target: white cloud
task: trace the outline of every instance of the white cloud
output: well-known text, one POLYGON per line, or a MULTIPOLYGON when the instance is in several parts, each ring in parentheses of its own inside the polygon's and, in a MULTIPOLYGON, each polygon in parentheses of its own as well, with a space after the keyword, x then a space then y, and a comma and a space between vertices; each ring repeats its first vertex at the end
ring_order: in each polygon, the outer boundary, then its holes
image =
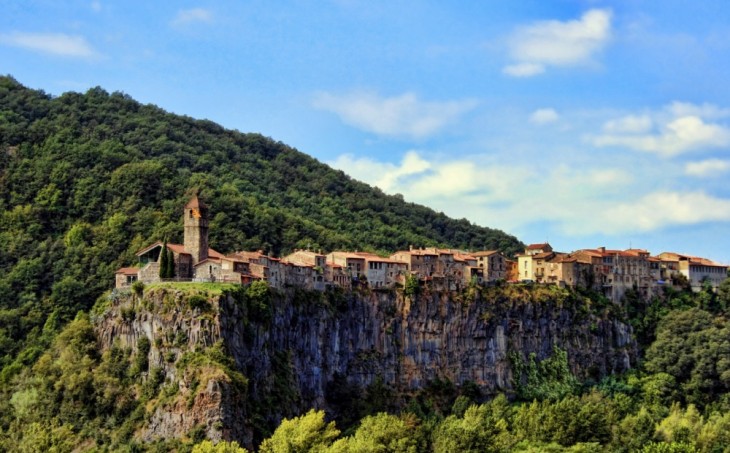
POLYGON ((542 64, 534 63, 520 63, 518 64, 510 65, 503 67, 503 73, 513 76, 518 77, 529 77, 540 74, 545 72, 545 68, 542 64))
POLYGON ((611 19, 612 15, 611 10, 593 9, 584 13, 580 19, 564 22, 555 20, 538 22, 518 28, 509 41, 509 47, 511 58, 517 63, 506 66, 503 70, 506 74, 521 77, 533 76, 544 72, 546 66, 567 66, 587 63, 599 51, 605 46, 611 36, 611 19))
POLYGON ((0 35, 0 44, 16 47, 51 55, 73 58, 82 58, 86 59, 96 57, 97 53, 86 40, 83 36, 73 36, 61 33, 28 33, 16 32, 14 33, 0 35))
POLYGON ((685 172, 687 175, 701 177, 712 176, 724 173, 730 170, 730 161, 718 159, 708 159, 697 162, 690 162, 685 165, 685 172))
POLYGON ((211 11, 203 8, 195 8, 191 9, 179 10, 171 23, 175 26, 183 26, 194 23, 203 23, 208 24, 213 22, 213 15, 211 11))
POLYGON ((431 164, 420 157, 416 151, 408 151, 398 166, 390 163, 384 163, 365 158, 356 159, 352 154, 346 154, 338 157, 338 159, 329 165, 341 169, 356 179, 367 182, 376 186, 389 193, 397 193, 400 182, 403 178, 425 172, 431 167, 431 164))
POLYGON ((704 103, 700 105, 689 103, 674 101, 666 107, 667 111, 676 117, 689 116, 697 116, 706 119, 722 119, 730 116, 730 109, 719 107, 708 103, 704 103))
POLYGON ((603 131, 610 133, 642 133, 649 132, 653 125, 652 119, 647 115, 630 115, 606 122, 603 127, 603 131))
MULTIPOLYGON (((730 129, 723 125, 708 123, 698 116, 684 116, 669 120, 662 125, 659 131, 652 133, 625 133, 605 134, 594 137, 592 141, 595 146, 621 146, 640 151, 655 153, 665 157, 669 157, 697 149, 718 148, 730 146, 730 129)), ((603 129, 612 129, 610 122, 603 129)))
POLYGON ((656 230, 670 225, 689 225, 712 221, 730 221, 730 200, 712 197, 702 192, 681 193, 666 191, 660 191, 645 195, 636 201, 617 204, 600 211, 600 215, 587 220, 593 223, 593 228, 599 231, 612 234, 619 232, 639 231, 644 232, 656 230))
POLYGON ((554 109, 550 108, 543 108, 535 111, 531 114, 529 119, 531 123, 538 124, 545 124, 554 122, 559 119, 559 115, 554 109))
POLYGON ((342 121, 360 129, 380 135, 402 137, 409 137, 417 139, 428 137, 437 133, 460 116, 474 108, 478 103, 474 100, 467 100, 440 102, 421 101, 415 94, 410 93, 388 98, 372 93, 365 93, 359 92, 340 96, 324 93, 317 94, 312 104, 317 108, 338 114, 342 121))
MULTIPOLYGON (((401 193, 408 200, 425 204, 456 218, 466 217, 478 223, 504 229, 509 231, 544 219, 559 224, 566 230, 584 224, 588 213, 603 209, 608 206, 604 201, 607 194, 624 193, 623 187, 632 182, 632 178, 626 171, 618 169, 589 169, 560 166, 538 173, 533 167, 510 164, 487 164, 484 156, 447 161, 431 161, 411 150, 399 165, 374 161, 368 158, 355 158, 350 155, 342 156, 331 164, 358 179, 377 186, 389 194, 401 193)), ((601 229, 602 225, 596 225, 592 228, 601 229)))

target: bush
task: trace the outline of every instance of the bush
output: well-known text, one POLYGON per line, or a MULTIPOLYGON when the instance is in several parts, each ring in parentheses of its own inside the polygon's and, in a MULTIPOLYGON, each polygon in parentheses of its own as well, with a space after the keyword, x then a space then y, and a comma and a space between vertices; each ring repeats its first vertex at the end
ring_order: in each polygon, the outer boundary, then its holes
POLYGON ((145 288, 145 284, 141 281, 137 281, 133 282, 131 286, 132 291, 138 296, 141 297, 143 294, 145 288))
POLYGON ((192 310, 198 309, 202 312, 206 312, 211 310, 211 306, 208 300, 204 296, 195 294, 189 297, 188 300, 188 305, 192 310))

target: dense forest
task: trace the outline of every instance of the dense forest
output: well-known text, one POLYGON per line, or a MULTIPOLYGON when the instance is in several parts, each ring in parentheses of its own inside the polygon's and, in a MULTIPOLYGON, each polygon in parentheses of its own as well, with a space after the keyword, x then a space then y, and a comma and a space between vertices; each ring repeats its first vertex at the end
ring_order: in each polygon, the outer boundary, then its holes
MULTIPOLYGON (((118 348, 100 351, 93 327, 94 305, 112 285, 114 269, 132 263, 136 251, 153 240, 181 241, 180 208, 195 189, 212 208, 211 245, 222 252, 259 248, 277 256, 299 247, 390 251, 412 245, 438 245, 472 249, 497 248, 512 254, 523 246, 516 238, 432 211, 364 185, 291 148, 259 135, 228 131, 213 123, 174 115, 100 88, 54 97, 24 87, 9 76, 0 78, 0 379, 0 451, 117 451, 242 452, 244 447, 229 442, 211 443, 198 428, 183 438, 146 442, 135 437, 135 430, 146 420, 148 403, 165 399, 178 390, 167 385, 146 358, 151 345, 140 340, 135 352, 118 348)), ((557 349, 549 360, 521 362, 514 395, 482 395, 477 388, 433 381, 396 408, 390 390, 381 384, 341 393, 345 409, 337 416, 316 410, 290 418, 260 433, 262 442, 252 448, 262 452, 602 452, 730 452, 730 279, 717 292, 668 287, 662 295, 647 301, 631 290, 615 310, 632 325, 642 356, 641 364, 628 374, 583 382, 571 373, 564 352, 557 349)), ((235 384, 245 387, 247 378, 232 368, 224 347, 216 345, 203 351, 191 351, 180 366, 226 370, 235 384)), ((265 311, 265 300, 249 295, 265 311)), ((607 304, 595 294, 597 308, 607 304)))
POLYGON ((298 151, 260 135, 227 130, 211 122, 168 113, 157 107, 138 103, 126 95, 95 88, 83 94, 71 92, 55 98, 23 86, 11 77, 0 77, 0 381, 7 382, 20 367, 30 365, 45 347, 43 329, 67 323, 80 310, 88 310, 99 295, 112 286, 116 268, 134 263, 136 251, 156 240, 182 241, 181 212, 192 191, 198 191, 211 208, 210 245, 221 252, 261 249, 277 257, 296 248, 384 251, 390 252, 410 246, 435 245, 477 250, 499 249, 511 255, 522 247, 521 241, 500 231, 474 225, 466 220, 457 220, 360 183, 298 151))

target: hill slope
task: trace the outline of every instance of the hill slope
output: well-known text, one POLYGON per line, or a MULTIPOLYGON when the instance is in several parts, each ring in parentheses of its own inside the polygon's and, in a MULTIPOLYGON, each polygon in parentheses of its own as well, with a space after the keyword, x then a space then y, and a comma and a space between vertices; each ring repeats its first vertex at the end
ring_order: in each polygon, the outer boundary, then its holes
MULTIPOLYGON (((181 240, 180 211, 192 189, 198 189, 212 211, 210 244, 221 252, 261 248, 276 256, 297 247, 331 250, 341 248, 391 251, 413 245, 436 245, 476 249, 497 248, 512 254, 523 245, 515 238, 497 230, 480 227, 382 193, 287 146, 260 135, 227 130, 211 122, 170 114, 152 105, 142 105, 125 95, 94 88, 84 94, 67 93, 55 98, 24 87, 11 77, 0 77, 0 291, 0 349, 6 353, 0 365, 9 365, 23 346, 30 331, 33 338, 41 338, 43 324, 49 332, 81 310, 88 309, 98 295, 112 285, 113 269, 133 261, 135 250, 166 235, 172 242, 181 240)), ((30 363, 37 354, 31 352, 22 362, 30 363)))

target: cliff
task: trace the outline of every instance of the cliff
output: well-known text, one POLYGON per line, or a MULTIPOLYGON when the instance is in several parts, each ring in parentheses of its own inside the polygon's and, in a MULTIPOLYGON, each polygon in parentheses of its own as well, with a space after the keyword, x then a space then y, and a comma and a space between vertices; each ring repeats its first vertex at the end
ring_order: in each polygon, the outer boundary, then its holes
POLYGON ((334 402, 329 394, 335 381, 363 389, 377 382, 392 390, 396 398, 406 398, 435 380, 476 384, 484 395, 514 392, 511 354, 526 358, 533 352, 539 360, 550 356, 555 345, 566 351, 571 369, 577 376, 596 378, 631 368, 637 355, 630 327, 613 316, 611 306, 600 309, 586 297, 555 288, 532 288, 518 287, 475 289, 457 295, 425 291, 416 296, 406 296, 401 292, 312 293, 293 290, 284 294, 238 289, 215 291, 182 285, 149 289, 142 295, 115 293, 95 318, 95 327, 103 349, 115 344, 134 349, 143 335, 150 340, 149 364, 165 377, 164 389, 174 386, 152 409, 148 424, 138 436, 147 439, 182 436, 194 429, 205 429, 210 438, 234 438, 249 444, 256 429, 312 407, 329 408, 334 402))

